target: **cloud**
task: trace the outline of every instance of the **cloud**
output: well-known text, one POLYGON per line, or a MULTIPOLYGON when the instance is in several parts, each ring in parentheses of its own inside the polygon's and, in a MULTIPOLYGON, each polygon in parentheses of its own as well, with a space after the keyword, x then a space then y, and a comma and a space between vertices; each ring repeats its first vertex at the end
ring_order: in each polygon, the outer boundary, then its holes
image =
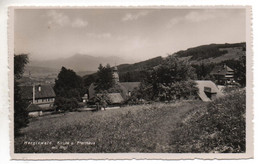
POLYGON ((119 41, 124 41, 130 38, 129 37, 128 35, 119 35, 114 38, 119 41))
POLYGON ((224 15, 218 12, 215 12, 215 10, 206 10, 202 11, 192 11, 188 13, 182 17, 178 17, 172 18, 166 26, 168 28, 170 28, 174 26, 179 23, 185 22, 198 23, 214 19, 218 17, 223 17, 224 15))
POLYGON ((88 25, 88 22, 81 20, 83 19, 78 18, 74 20, 71 25, 73 27, 79 28, 84 27, 88 25))
POLYGON ((184 20, 179 17, 175 18, 172 18, 166 26, 168 28, 170 28, 182 21, 182 20, 184 20))
POLYGON ((217 15, 212 13, 212 12, 207 11, 201 12, 196 12, 194 11, 189 13, 185 16, 185 20, 192 22, 200 22, 205 21, 216 18, 217 16, 217 15))
POLYGON ((99 33, 101 34, 93 33, 88 33, 86 34, 88 37, 101 39, 110 38, 111 38, 112 34, 111 36, 111 33, 99 33))
POLYGON ((54 10, 52 10, 46 14, 48 15, 46 16, 50 17, 50 21, 48 21, 48 25, 51 25, 58 26, 62 27, 68 24, 69 24, 70 20, 68 16, 67 16, 62 13, 60 13, 54 10))
POLYGON ((142 11, 134 14, 132 13, 127 13, 122 19, 122 21, 131 21, 136 20, 149 14, 149 11, 142 11))
POLYGON ((83 20, 79 18, 73 19, 69 18, 68 16, 61 12, 58 12, 54 10, 52 10, 48 12, 47 15, 50 19, 48 22, 48 26, 51 27, 58 28, 63 27, 67 27, 80 28, 84 27, 88 25, 88 22, 83 20))

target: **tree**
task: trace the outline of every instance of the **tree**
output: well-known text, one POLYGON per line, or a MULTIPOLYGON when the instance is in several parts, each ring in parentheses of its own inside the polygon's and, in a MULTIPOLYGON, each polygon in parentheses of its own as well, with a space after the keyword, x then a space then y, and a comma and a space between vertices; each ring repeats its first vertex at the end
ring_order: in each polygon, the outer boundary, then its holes
POLYGON ((100 64, 98 68, 97 77, 97 81, 95 83, 95 90, 98 92, 104 91, 109 89, 110 88, 114 86, 115 82, 113 80, 113 74, 112 69, 108 63, 106 67, 105 67, 100 64))
POLYGON ((21 90, 17 81, 17 80, 21 78, 23 74, 25 65, 29 62, 28 57, 28 55, 24 54, 20 54, 22 55, 14 55, 14 133, 15 137, 19 135, 20 133, 20 129, 24 127, 26 127, 29 122, 28 117, 28 113, 26 110, 29 104, 26 101, 22 100, 21 94, 21 90))
POLYGON ((74 100, 81 101, 81 97, 84 95, 85 91, 86 91, 84 87, 82 78, 76 74, 73 70, 67 69, 64 67, 62 67, 60 73, 58 74, 58 78, 59 79, 55 80, 54 90, 56 94, 55 104, 57 107, 57 109, 64 110, 71 110, 70 106, 71 107, 76 107, 75 102, 74 100))
POLYGON ((247 57, 244 56, 240 57, 237 64, 235 68, 235 80, 238 81, 239 84, 243 87, 247 86, 246 85, 246 58, 247 57))
POLYGON ((176 99, 173 97, 179 97, 178 95, 185 97, 186 97, 187 93, 181 92, 180 94, 173 91, 177 89, 175 88, 179 86, 180 86, 179 90, 184 89, 188 89, 184 91, 188 91, 190 95, 191 94, 194 93, 194 88, 196 88, 194 84, 190 82, 186 82, 188 81, 196 78, 196 74, 193 68, 187 61, 182 61, 172 56, 168 56, 162 64, 157 67, 154 67, 147 75, 142 85, 146 86, 145 87, 141 89, 143 90, 144 97, 148 98, 152 100, 169 100, 176 99), (186 87, 189 86, 191 87, 186 87))
POLYGON ((77 100, 78 99, 72 98, 68 99, 70 98, 58 97, 55 100, 55 105, 57 106, 56 110, 59 111, 73 111, 79 106, 77 100))
POLYGON ((14 55, 14 76, 15 80, 20 79, 24 72, 24 68, 27 63, 29 63, 28 55, 26 54, 21 54, 19 55, 14 55))
POLYGON ((216 64, 214 63, 210 63, 204 64, 206 63, 203 63, 199 64, 195 64, 191 66, 195 68, 195 71, 197 75, 198 80, 208 80, 214 78, 210 76, 211 71, 212 71, 216 64))

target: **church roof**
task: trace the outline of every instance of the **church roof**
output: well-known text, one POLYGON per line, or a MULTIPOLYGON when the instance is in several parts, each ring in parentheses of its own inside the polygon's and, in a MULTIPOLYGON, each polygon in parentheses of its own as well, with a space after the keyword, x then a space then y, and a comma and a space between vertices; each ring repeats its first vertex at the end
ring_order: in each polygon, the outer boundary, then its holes
POLYGON ((124 100, 120 93, 108 93, 107 95, 109 103, 112 104, 119 104, 123 102, 124 100))
POLYGON ((114 66, 113 69, 113 71, 118 71, 118 70, 117 66, 114 66))
MULTIPOLYGON (((116 85, 117 83, 122 91, 122 95, 120 95, 124 98, 126 98, 126 94, 127 96, 129 91, 132 92, 134 89, 139 87, 140 86, 140 82, 117 82, 116 85)), ((92 83, 89 88, 88 90, 89 92, 89 97, 90 99, 94 97, 95 97, 96 93, 94 83, 92 83)))

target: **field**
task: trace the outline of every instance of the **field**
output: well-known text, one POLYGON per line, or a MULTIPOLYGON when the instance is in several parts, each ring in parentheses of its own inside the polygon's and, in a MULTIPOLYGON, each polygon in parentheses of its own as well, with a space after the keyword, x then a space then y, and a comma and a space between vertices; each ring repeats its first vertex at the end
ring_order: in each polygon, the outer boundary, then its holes
POLYGON ((93 112, 72 112, 63 114, 46 116, 32 119, 28 127, 24 128, 22 136, 15 138, 15 153, 22 153, 88 153, 143 152, 158 152, 156 153, 171 152, 175 153, 182 152, 245 152, 245 93, 241 92, 229 96, 229 99, 225 98, 209 103, 204 103, 200 101, 181 101, 166 104, 162 103, 156 103, 148 105, 131 106, 103 111, 93 112))

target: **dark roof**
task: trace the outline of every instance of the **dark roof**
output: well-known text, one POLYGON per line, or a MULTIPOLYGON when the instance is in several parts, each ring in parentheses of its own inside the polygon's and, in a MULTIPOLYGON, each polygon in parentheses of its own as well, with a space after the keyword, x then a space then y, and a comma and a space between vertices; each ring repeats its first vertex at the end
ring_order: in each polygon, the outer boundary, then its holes
POLYGON ((223 66, 218 66, 214 67, 214 68, 211 72, 210 74, 213 75, 226 75, 227 72, 232 72, 233 70, 229 67, 225 65, 224 66, 222 65, 223 66))
POLYGON ((27 108, 28 113, 29 112, 38 111, 42 111, 42 108, 35 104, 30 104, 27 108))
MULTIPOLYGON (((36 85, 35 88, 35 97, 36 99, 43 98, 52 98, 56 96, 54 91, 51 85, 41 85, 41 91, 39 91, 39 85, 36 85)), ((29 100, 33 98, 33 86, 19 86, 21 87, 21 91, 22 99, 27 99, 29 100)))
POLYGON ((22 77, 16 81, 20 82, 19 83, 32 82, 32 79, 29 77, 24 76, 22 77))
MULTIPOLYGON (((126 94, 127 95, 130 90, 131 93, 134 89, 139 87, 140 86, 140 82, 119 82, 116 84, 118 84, 123 92, 123 97, 124 99, 126 94)), ((89 88, 89 97, 90 99, 94 97, 95 97, 96 92, 95 89, 94 83, 92 83, 89 88)))
POLYGON ((115 104, 122 103, 124 100, 120 93, 111 93, 107 94, 109 101, 111 104, 115 104))
MULTIPOLYGON (((111 104, 119 104, 123 102, 124 100, 121 94, 119 93, 110 93, 106 94, 106 95, 108 99, 108 103, 111 104)), ((97 94, 97 96, 100 95, 102 94, 97 94)))

